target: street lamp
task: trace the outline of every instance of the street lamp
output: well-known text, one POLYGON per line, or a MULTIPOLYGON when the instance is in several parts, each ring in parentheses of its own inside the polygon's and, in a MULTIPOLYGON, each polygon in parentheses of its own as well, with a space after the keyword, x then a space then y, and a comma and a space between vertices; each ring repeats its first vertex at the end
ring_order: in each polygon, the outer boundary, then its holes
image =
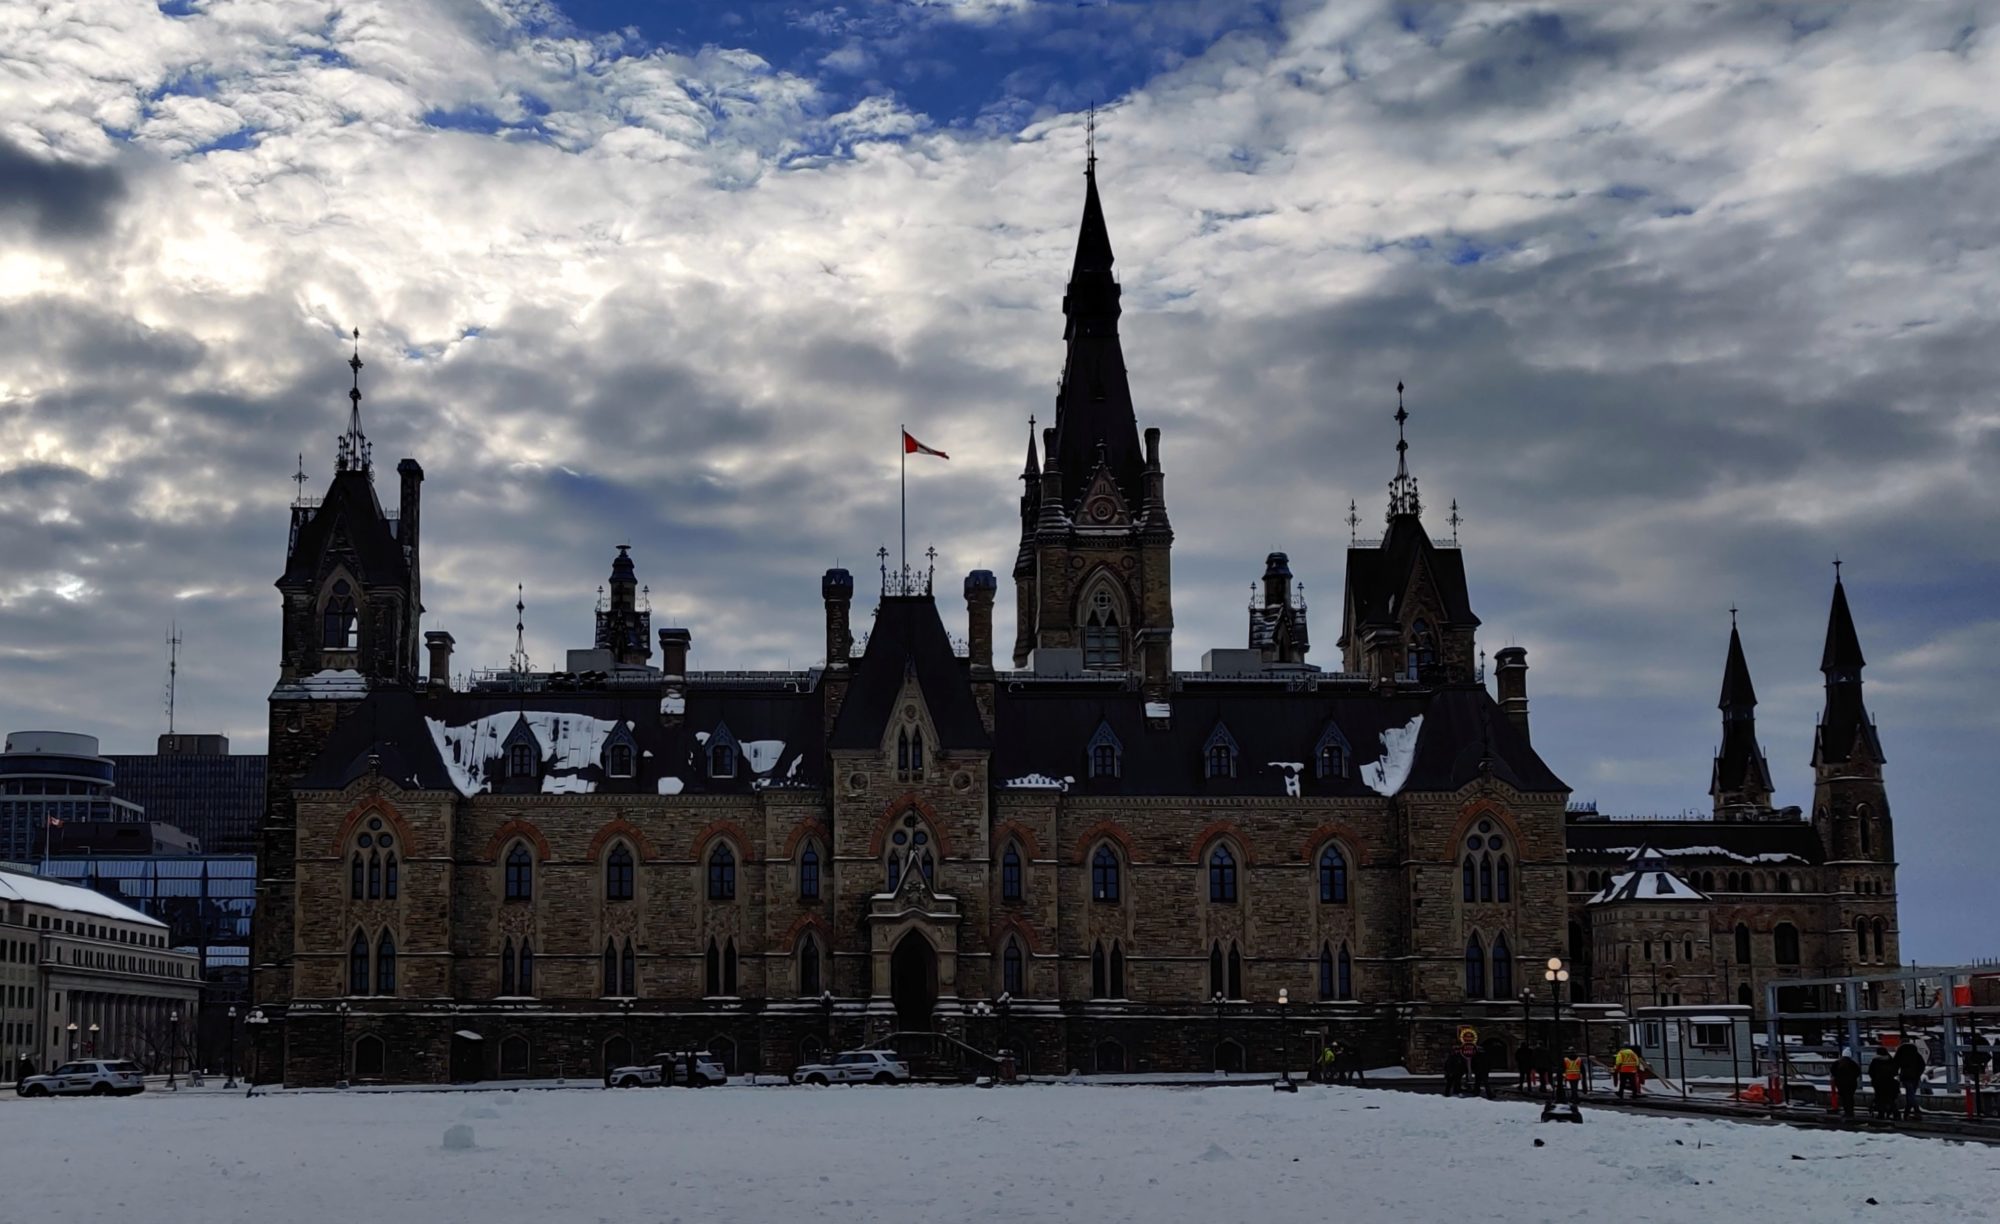
POLYGON ((1213 1060, 1216 1064, 1215 1070, 1222 1071, 1223 1012, 1224 1004, 1224 995, 1219 991, 1215 991, 1212 998, 1216 1013, 1216 1045, 1213 1060))
POLYGON ((1000 1047, 998 1052, 1011 1063, 1011 1034, 1009 1020, 1010 1013, 1013 1003, 1011 993, 1003 990, 995 1002, 995 1008, 999 1017, 1000 1029, 1000 1047))
POLYGON ((79 1026, 74 1020, 66 1024, 68 1047, 65 1061, 73 1061, 75 1057, 76 1043, 79 1026))
POLYGON ((237 1007, 233 1004, 228 1007, 226 1015, 229 1029, 229 1057, 224 1088, 232 1089, 236 1086, 237 1040, 237 1007))
MULTIPOLYGON (((178 1037, 179 1014, 177 1009, 170 1012, 170 1041, 168 1055, 169 1069, 168 1088, 177 1090, 175 1075, 177 1057, 179 1048, 178 1037)), ((93 1034, 97 1027, 94 1023, 92 1027, 93 1034)))
POLYGON ((338 1072, 335 1086, 339 1088, 347 1087, 348 1060, 345 1033, 350 1006, 345 1000, 337 1004, 336 1013, 339 1021, 338 1036, 338 1072))
MULTIPOLYGON (((245 1025, 256 1026, 261 1034, 262 1027, 270 1022, 261 1008, 253 1008, 245 1018, 245 1025)), ((257 1066, 256 1051, 253 1047, 253 1067, 257 1066)), ((254 1075, 248 1077, 254 1082, 254 1075)))
POLYGON ((101 1030, 99 1023, 93 1021, 88 1028, 89 1036, 87 1040, 86 1049, 88 1055, 94 1057, 99 1053, 99 1034, 101 1030))
POLYGON ((1274 1086, 1277 1090, 1294 1092, 1298 1089, 1290 1077, 1289 1068, 1289 1044, 1288 1015, 1289 993, 1288 988, 1280 987, 1277 999, 1280 1014, 1281 1036, 1281 1083, 1274 1086))
POLYGON ((1551 996, 1552 1036, 1552 1050, 1559 1050, 1561 1045, 1560 1012, 1560 992, 1562 985, 1569 981, 1571 975, 1559 957, 1550 957, 1546 963, 1544 978, 1548 982, 1551 996))

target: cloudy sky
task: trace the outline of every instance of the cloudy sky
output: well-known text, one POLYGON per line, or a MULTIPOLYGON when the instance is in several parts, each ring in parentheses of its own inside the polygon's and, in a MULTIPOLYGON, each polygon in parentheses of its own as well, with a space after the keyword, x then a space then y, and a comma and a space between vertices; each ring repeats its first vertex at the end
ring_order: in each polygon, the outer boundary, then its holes
POLYGON ((1100 176, 1125 291, 1124 339, 1142 424, 1161 426, 1174 522, 1178 665, 1242 640, 1247 589, 1270 548, 1292 553, 1331 664, 1349 497, 1378 525, 1393 464, 1393 384, 1410 383, 1412 458, 1439 534, 1455 497, 1485 646, 1528 647, 1537 744, 1578 794, 1620 813, 1704 808, 1730 606, 1738 605, 1781 803, 1805 804, 1832 557, 1844 559, 1899 818, 1905 954, 1936 960, 2000 954, 1990 884, 2000 862, 1991 773, 2000 735, 2000 357, 2000 54, 1995 5, 1428 7, 1199 0, 852 0, 849 4, 604 0, 51 0, 0 6, 0 726, 89 730, 114 750, 145 750, 160 730, 167 626, 185 638, 178 721, 260 751, 278 627, 275 590, 298 455, 317 491, 346 413, 346 331, 361 329, 366 423, 384 472, 406 454, 426 465, 426 624, 454 632, 464 665, 498 665, 512 648, 514 584, 526 584, 529 652, 545 664, 589 638, 591 605, 617 542, 631 542, 661 622, 691 626, 697 667, 808 666, 819 654, 818 572, 838 562, 865 574, 896 531, 896 425, 953 455, 911 467, 911 534, 951 574, 1010 565, 1028 414, 1048 416, 1062 357, 1060 299, 1080 205, 1084 107, 1100 107, 1100 176))

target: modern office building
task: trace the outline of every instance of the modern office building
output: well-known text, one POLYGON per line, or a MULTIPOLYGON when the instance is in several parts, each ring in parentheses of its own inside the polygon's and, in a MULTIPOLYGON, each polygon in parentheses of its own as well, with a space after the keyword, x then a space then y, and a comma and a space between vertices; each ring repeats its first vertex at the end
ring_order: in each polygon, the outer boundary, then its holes
POLYGON ((230 754, 228 737, 217 734, 164 734, 158 737, 156 754, 116 754, 109 758, 116 767, 117 794, 143 808, 150 819, 171 824, 196 839, 210 853, 253 853, 265 799, 266 756, 259 754, 230 754))
POLYGON ((113 760, 100 754, 98 741, 94 736, 58 731, 17 731, 8 734, 0 751, 0 861, 30 863, 42 854, 48 829, 74 821, 139 821, 145 817, 141 805, 112 793, 117 774, 113 760))

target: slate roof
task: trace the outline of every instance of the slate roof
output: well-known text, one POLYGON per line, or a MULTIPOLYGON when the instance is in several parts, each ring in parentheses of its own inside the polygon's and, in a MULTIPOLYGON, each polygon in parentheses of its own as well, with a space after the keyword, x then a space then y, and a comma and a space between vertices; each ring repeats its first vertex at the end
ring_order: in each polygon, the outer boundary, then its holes
POLYGON ((1658 902, 1663 901, 1698 902, 1710 900, 1707 896, 1676 875, 1649 846, 1640 846, 1627 858, 1630 870, 1616 875, 1585 903, 1592 906, 1621 902, 1658 902))
POLYGON ((1826 677, 1826 699, 1815 743, 1815 761, 1839 762, 1849 760, 1859 744, 1876 760, 1884 760, 1877 732, 1863 702, 1861 672, 1865 664, 1842 582, 1836 579, 1821 667, 1826 677))
POLYGON ((1738 632, 1733 624, 1718 707, 1724 712, 1723 743, 1715 761, 1712 785, 1719 793, 1738 792, 1748 787, 1768 792, 1772 786, 1767 763, 1756 738, 1753 712, 1757 702, 1738 632))
POLYGON ((1235 687, 1205 683, 1172 694, 1168 729, 1149 728, 1143 693, 1051 681, 1001 685, 997 700, 993 777, 1002 791, 1011 778, 1071 778, 1070 793, 1088 795, 1236 795, 1273 797, 1286 795, 1287 766, 1297 765, 1299 793, 1306 796, 1366 796, 1374 793, 1363 780, 1361 768, 1383 757, 1382 733, 1423 717, 1404 791, 1455 790, 1480 776, 1483 761, 1497 777, 1528 793, 1568 791, 1481 687, 1378 694, 1360 685, 1297 693, 1267 684, 1235 687), (1344 777, 1317 777, 1315 750, 1330 722, 1337 725, 1354 752, 1344 777), (1108 725, 1123 747, 1120 777, 1090 778, 1087 748, 1100 727, 1108 725), (1235 778, 1206 778, 1204 747, 1219 724, 1240 747, 1235 778))
POLYGON ((1142 505, 1144 460, 1125 363, 1117 331, 1119 288, 1112 270, 1114 260, 1093 170, 1086 175, 1086 197, 1076 253, 1064 303, 1068 349, 1058 395, 1055 447, 1046 460, 1061 467, 1064 507, 1074 510, 1103 459, 1131 511, 1136 515, 1142 505))
POLYGON ((1570 818, 1565 830, 1570 863, 1582 865, 1625 861, 1636 847, 1647 846, 1678 864, 1700 861, 1705 865, 1739 865, 1765 855, 1785 855, 1789 860, 1812 864, 1822 863, 1825 854, 1816 831, 1807 821, 1732 822, 1672 820, 1643 821, 1570 818), (1718 851, 1714 854, 1683 853, 1707 848, 1718 851))
POLYGON ((291 581, 311 582, 319 578, 317 567, 338 527, 343 527, 359 559, 363 580, 371 584, 401 582, 408 576, 405 558, 367 470, 345 470, 336 474, 323 501, 299 529, 290 549, 281 583, 291 581))
POLYGON ((1400 623, 1400 614, 1395 602, 1404 594, 1420 556, 1426 565, 1440 597, 1446 619, 1451 623, 1475 626, 1481 622, 1471 609, 1462 553, 1455 549, 1437 549, 1415 515, 1400 515, 1392 520, 1380 546, 1350 548, 1347 553, 1346 594, 1342 642, 1360 627, 1377 623, 1400 623))
POLYGON ((833 749, 877 748, 908 674, 914 672, 943 748, 984 748, 990 742, 971 691, 967 661, 956 656, 931 595, 882 597, 862 658, 855 663, 853 677, 828 744, 833 749))

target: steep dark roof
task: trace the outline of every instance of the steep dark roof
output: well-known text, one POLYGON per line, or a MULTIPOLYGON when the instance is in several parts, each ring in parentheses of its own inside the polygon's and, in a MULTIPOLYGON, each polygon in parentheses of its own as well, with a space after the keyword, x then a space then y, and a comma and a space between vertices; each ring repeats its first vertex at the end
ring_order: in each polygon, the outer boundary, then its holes
POLYGON ((1757 700, 1737 628, 1732 624, 1723 680, 1718 707, 1725 711, 1754 708, 1757 700))
POLYGON ((453 790, 452 774, 440 757, 415 696, 408 691, 389 689, 373 692, 334 726, 321 752, 297 784, 303 789, 340 789, 370 771, 372 757, 381 774, 405 790, 453 790))
POLYGON ((1037 777, 1071 780, 1068 789, 1077 794, 1283 796, 1293 769, 1301 795, 1357 796, 1377 793, 1364 782, 1363 769, 1384 757, 1382 734, 1424 717, 1403 791, 1455 790, 1487 771, 1526 792, 1552 792, 1568 790, 1481 689, 1405 690, 1388 697, 1357 686, 1311 694, 1268 686, 1203 686, 1173 694, 1168 729, 1150 729, 1142 693, 1053 681, 1003 687, 997 697, 994 778, 1003 791, 1012 780, 1037 777), (1108 726, 1123 747, 1119 777, 1090 778, 1087 748, 1101 726, 1108 726), (1345 776, 1317 777, 1316 748, 1331 722, 1354 749, 1345 776), (1235 778, 1206 778, 1204 746, 1220 726, 1240 748, 1235 778))
POLYGON ((1112 270, 1114 260, 1093 170, 1086 174, 1086 198, 1074 263, 1064 303, 1068 349, 1058 397, 1055 450, 1047 460, 1061 467, 1064 505, 1073 510, 1087 488, 1102 458, 1134 514, 1142 502, 1144 457, 1117 329, 1120 290, 1112 270))
POLYGON ((1837 577, 1834 589, 1821 666, 1822 671, 1845 670, 1859 671, 1865 664, 1842 582, 1837 577))
POLYGON ((323 501, 299 529, 292 543, 281 583, 293 581, 312 582, 319 577, 315 566, 327 554, 329 541, 341 529, 352 544, 362 570, 361 579, 368 583, 394 583, 407 578, 406 560, 377 496, 369 471, 349 469, 336 474, 323 501))
POLYGON ((1883 760, 1880 742, 1863 700, 1862 673, 1865 663, 1842 582, 1836 578, 1821 668, 1825 677, 1825 703, 1815 741, 1815 763, 1849 761, 1858 745, 1876 760, 1883 760))
POLYGON ((1573 817, 1565 824, 1569 861, 1580 864, 1623 862, 1638 848, 1646 845, 1663 854, 1678 867, 1691 864, 1739 866, 1762 855, 1784 855, 1811 865, 1822 861, 1825 853, 1815 829, 1806 821, 1743 822, 1579 819, 1573 817), (1714 846, 1723 853, 1712 855, 1672 853, 1714 846))
POLYGON ((1462 553, 1455 549, 1440 549, 1431 541, 1418 518, 1401 514, 1392 520, 1380 546, 1350 548, 1347 553, 1345 621, 1343 640, 1357 628, 1371 624, 1401 621, 1396 602, 1405 593, 1411 574, 1420 560, 1427 565, 1449 623, 1477 626, 1480 622, 1471 609, 1462 553))
POLYGON ((1722 745, 1715 762, 1712 788, 1719 794, 1739 792, 1747 788, 1768 792, 1771 788, 1768 766, 1756 737, 1754 711, 1757 702, 1738 631, 1732 626, 1719 705, 1724 714, 1722 745))
POLYGON ((855 664, 853 679, 828 744, 836 750, 878 747, 907 675, 913 671, 943 748, 984 748, 990 742, 969 685, 966 662, 956 656, 931 595, 882 597, 863 657, 855 664))

